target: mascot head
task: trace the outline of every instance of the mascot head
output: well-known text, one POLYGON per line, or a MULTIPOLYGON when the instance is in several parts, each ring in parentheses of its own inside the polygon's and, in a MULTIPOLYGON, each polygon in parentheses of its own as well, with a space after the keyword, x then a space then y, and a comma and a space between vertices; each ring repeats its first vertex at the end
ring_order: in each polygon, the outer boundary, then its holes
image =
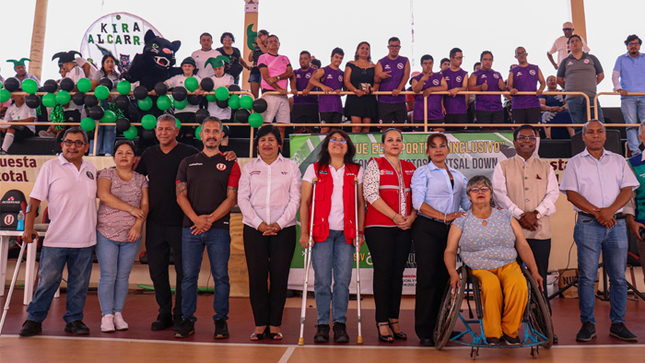
POLYGON ((143 55, 146 63, 158 69, 162 69, 166 70, 169 69, 176 64, 175 54, 181 46, 181 41, 175 41, 171 42, 154 34, 153 30, 148 30, 146 33, 144 38, 145 44, 143 51, 143 55))

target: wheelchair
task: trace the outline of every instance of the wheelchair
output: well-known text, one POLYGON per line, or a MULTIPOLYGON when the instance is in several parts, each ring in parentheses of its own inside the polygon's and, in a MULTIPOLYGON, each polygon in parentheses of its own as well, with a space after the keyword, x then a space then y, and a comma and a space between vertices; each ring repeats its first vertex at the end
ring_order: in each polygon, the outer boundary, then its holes
POLYGON ((520 345, 510 346, 497 345, 492 346, 487 343, 483 324, 483 311, 479 284, 477 279, 466 265, 462 265, 458 270, 460 277, 460 285, 457 291, 453 291, 449 283, 446 289, 436 324, 434 334, 435 348, 441 350, 449 341, 471 347, 470 357, 475 360, 479 353, 479 348, 506 348, 531 347, 531 357, 537 358, 539 351, 539 347, 550 348, 553 343, 553 330, 549 307, 542 292, 525 266, 520 267, 527 281, 529 295, 527 305, 525 309, 519 334, 521 341, 520 345), (465 324, 465 331, 454 337, 450 337, 458 318, 465 324), (465 297, 467 301, 468 315, 464 318, 464 310, 461 305, 465 297), (475 313, 474 315, 471 305, 471 299, 475 302, 475 313), (479 328, 471 328, 471 325, 479 324, 479 328))

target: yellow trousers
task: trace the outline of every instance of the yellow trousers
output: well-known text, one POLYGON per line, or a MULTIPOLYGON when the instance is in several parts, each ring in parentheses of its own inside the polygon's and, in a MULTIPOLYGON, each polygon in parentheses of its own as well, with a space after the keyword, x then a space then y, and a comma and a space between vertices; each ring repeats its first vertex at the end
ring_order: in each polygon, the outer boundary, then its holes
POLYGON ((513 338, 517 337, 521 324, 522 318, 528 297, 528 293, 527 282, 517 262, 513 262, 499 268, 488 270, 472 270, 473 275, 479 280, 484 315, 483 320, 485 336, 488 337, 500 338, 503 333, 513 338))

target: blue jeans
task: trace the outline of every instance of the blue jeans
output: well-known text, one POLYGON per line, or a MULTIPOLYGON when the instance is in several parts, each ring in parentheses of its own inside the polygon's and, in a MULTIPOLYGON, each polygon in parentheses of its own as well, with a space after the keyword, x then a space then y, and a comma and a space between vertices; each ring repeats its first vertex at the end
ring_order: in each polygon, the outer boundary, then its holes
POLYGON ((317 310, 317 324, 329 324, 330 318, 330 302, 332 305, 331 310, 333 322, 346 323, 346 313, 348 308, 349 294, 349 285, 351 281, 354 253, 355 247, 351 244, 347 244, 343 231, 331 230, 328 238, 323 242, 315 242, 312 251, 312 262, 315 275, 314 287, 317 310), (332 297, 332 271, 333 273, 333 300, 332 297))
POLYGON ((66 323, 83 319, 83 309, 85 304, 92 267, 92 255, 94 247, 82 248, 65 248, 43 247, 41 252, 39 273, 38 271, 39 282, 33 299, 27 308, 28 320, 39 322, 45 321, 53 298, 61 283, 63 270, 66 263, 68 272, 66 302, 66 313, 62 316, 66 323))
MULTIPOLYGON (((116 139, 116 126, 103 126, 99 123, 99 128, 97 140, 97 154, 112 154, 116 139)), ((92 154, 94 145, 93 144, 94 140, 90 140, 90 152, 92 154)))
POLYGON ((182 294, 182 307, 183 319, 189 319, 193 322, 197 320, 194 315, 197 304, 197 284, 204 251, 204 247, 206 247, 214 282, 214 293, 213 308, 215 313, 213 320, 228 319, 230 286, 228 272, 228 263, 230 255, 230 235, 228 229, 213 228, 200 235, 192 235, 190 227, 184 227, 182 233, 182 256, 183 267, 182 294))
MULTIPOLYGON (((625 123, 638 125, 645 120, 645 96, 629 96, 621 98, 621 110, 625 119, 625 123)), ((638 136, 638 127, 630 127, 626 129, 628 145, 633 155, 641 152, 639 148, 640 142, 638 136)))
MULTIPOLYGON (((571 117, 573 124, 583 124, 587 122, 586 103, 586 99, 582 97, 575 98, 567 98, 566 100, 567 104, 571 117)), ((597 105, 598 110, 595 118, 604 124, 604 116, 599 101, 597 105)), ((592 119, 594 119, 593 113, 594 109, 592 107, 592 119)))
POLYGON ((141 238, 135 242, 117 242, 107 238, 97 231, 97 238, 96 253, 99 263, 100 273, 100 277, 98 285, 98 294, 102 315, 107 315, 122 311, 129 288, 129 278, 133 265, 141 244, 141 238))
POLYGON ((626 310, 627 288, 625 277, 628 245, 625 219, 618 219, 616 225, 611 229, 607 229, 591 217, 579 215, 574 230, 574 239, 577 245, 578 253, 578 266, 579 270, 578 287, 580 315, 581 323, 590 322, 595 324, 596 320, 594 315, 595 299, 594 285, 597 277, 599 260, 602 250, 603 258, 610 283, 610 319, 612 323, 623 323, 626 310))

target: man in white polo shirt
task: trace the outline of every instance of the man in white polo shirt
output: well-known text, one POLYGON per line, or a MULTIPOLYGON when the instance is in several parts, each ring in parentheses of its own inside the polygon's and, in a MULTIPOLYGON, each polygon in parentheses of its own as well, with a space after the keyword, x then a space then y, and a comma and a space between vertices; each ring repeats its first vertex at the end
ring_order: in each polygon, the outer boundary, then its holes
POLYGON ((39 273, 39 281, 34 298, 27 308, 28 316, 19 333, 23 337, 34 336, 42 331, 41 324, 46 317, 53 298, 61 282, 63 270, 66 263, 68 272, 67 284, 66 311, 63 317, 66 323, 65 331, 77 335, 89 335, 89 329, 82 321, 84 307, 91 273, 93 247, 96 243, 96 223, 97 219, 96 196, 97 187, 96 182, 97 172, 95 166, 82 158, 89 148, 87 133, 78 127, 73 127, 64 132, 61 155, 43 164, 31 193, 25 223, 24 242, 33 243, 33 236, 39 235, 33 228, 37 210, 43 200, 48 200, 48 211, 51 222, 42 248, 39 273))

